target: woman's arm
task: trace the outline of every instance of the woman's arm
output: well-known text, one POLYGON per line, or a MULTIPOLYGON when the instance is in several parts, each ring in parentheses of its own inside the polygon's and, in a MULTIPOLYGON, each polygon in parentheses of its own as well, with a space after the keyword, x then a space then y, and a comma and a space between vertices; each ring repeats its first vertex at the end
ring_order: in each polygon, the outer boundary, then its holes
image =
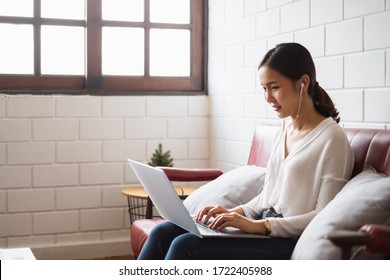
POLYGON ((195 217, 196 220, 202 220, 205 215, 205 221, 203 222, 207 223, 212 216, 214 219, 209 226, 210 228, 217 229, 221 230, 226 227, 234 227, 248 233, 256 233, 263 234, 267 232, 267 229, 264 224, 264 220, 253 220, 249 218, 245 217, 243 209, 239 206, 234 208, 228 209, 221 206, 208 206, 203 208, 195 217))

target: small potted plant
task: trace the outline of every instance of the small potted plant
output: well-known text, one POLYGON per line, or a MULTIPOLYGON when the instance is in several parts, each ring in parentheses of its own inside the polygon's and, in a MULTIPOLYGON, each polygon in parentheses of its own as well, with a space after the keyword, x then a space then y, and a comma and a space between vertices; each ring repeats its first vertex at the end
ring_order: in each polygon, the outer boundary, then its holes
POLYGON ((151 160, 148 164, 152 166, 158 166, 169 167, 173 167, 173 158, 171 157, 170 150, 169 150, 165 152, 164 153, 162 145, 163 144, 159 143, 158 147, 153 154, 150 160, 151 160))

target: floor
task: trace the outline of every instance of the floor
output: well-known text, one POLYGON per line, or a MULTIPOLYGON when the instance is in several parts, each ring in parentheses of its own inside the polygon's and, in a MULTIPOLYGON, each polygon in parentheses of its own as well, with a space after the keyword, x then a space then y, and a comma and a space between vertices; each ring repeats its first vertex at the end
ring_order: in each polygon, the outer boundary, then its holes
POLYGON ((132 255, 127 255, 125 256, 116 256, 112 257, 98 258, 94 260, 135 260, 135 257, 132 255))

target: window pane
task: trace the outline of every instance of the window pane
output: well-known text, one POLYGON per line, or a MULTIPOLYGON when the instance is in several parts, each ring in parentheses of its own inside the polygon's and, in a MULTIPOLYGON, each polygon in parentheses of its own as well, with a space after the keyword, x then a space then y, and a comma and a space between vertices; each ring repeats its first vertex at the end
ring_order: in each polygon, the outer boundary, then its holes
POLYGON ((41 0, 41 16, 45 18, 52 18, 73 19, 85 19, 84 12, 84 0, 41 0))
POLYGON ((190 76, 190 34, 189 30, 181 30, 159 29, 151 29, 150 34, 150 74, 153 76, 190 76))
POLYGON ((104 27, 102 37, 102 73, 106 75, 144 75, 144 29, 140 28, 107 27, 104 27))
POLYGON ((0 0, 0 15, 9 16, 33 17, 33 0, 0 0))
POLYGON ((190 23, 190 0, 164 0, 166 1, 158 0, 150 0, 150 18, 151 22, 168 23, 173 23, 186 24, 190 23))
POLYGON ((51 18, 72 19, 85 19, 84 4, 84 0, 41 0, 41 16, 45 18, 51 18))
POLYGON ((5 74, 33 74, 34 70, 33 45, 33 29, 32 25, 22 25, 0 24, 1 43, 0 44, 0 73, 5 74))
POLYGON ((41 64, 42 74, 52 74, 75 75, 84 75, 84 27, 47 26, 42 26, 41 45, 41 64))
POLYGON ((102 18, 105 20, 127 21, 142 22, 144 19, 144 0, 102 0, 102 18))

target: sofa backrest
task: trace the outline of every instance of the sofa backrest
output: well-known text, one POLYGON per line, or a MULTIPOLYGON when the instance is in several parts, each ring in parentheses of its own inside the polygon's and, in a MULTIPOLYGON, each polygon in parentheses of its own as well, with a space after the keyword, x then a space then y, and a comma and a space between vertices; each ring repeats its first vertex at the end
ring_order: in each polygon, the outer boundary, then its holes
POLYGON ((280 128, 280 126, 272 125, 257 125, 254 134, 248 161, 248 165, 254 165, 264 167, 266 167, 269 158, 271 153, 272 144, 275 136, 277 132, 280 128))
MULTIPOLYGON (((355 162, 352 176, 354 176, 362 171, 365 164, 369 165, 376 169, 377 172, 390 175, 390 130, 374 129, 365 129, 345 128, 346 135, 353 149, 355 156, 355 162)), ((262 124, 257 126, 254 135, 248 161, 248 165, 255 165, 265 167, 271 152, 272 143, 276 133, 280 128, 280 126, 272 125, 266 125, 262 124)))
POLYGON ((385 174, 390 175, 390 130, 372 129, 356 129, 346 128, 345 130, 350 143, 353 149, 355 156, 355 162, 354 166, 353 175, 354 176, 361 172, 365 164, 372 166, 377 172, 385 174))

